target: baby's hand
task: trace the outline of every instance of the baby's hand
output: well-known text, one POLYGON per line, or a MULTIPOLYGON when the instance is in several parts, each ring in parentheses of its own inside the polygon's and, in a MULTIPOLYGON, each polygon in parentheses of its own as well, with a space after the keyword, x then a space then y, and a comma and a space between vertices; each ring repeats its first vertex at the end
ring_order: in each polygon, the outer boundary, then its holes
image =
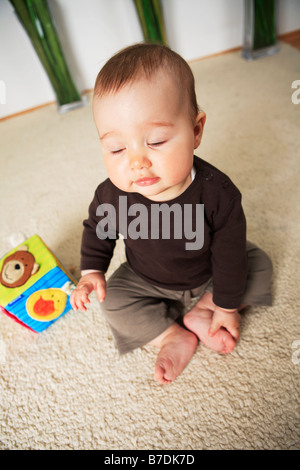
POLYGON ((237 309, 231 310, 223 309, 217 306, 216 307, 213 314, 212 321, 209 332, 209 336, 214 336, 219 329, 223 327, 230 333, 233 338, 237 341, 239 337, 239 327, 241 319, 237 309))
POLYGON ((90 303, 88 296, 94 289, 97 293, 98 301, 103 302, 105 297, 106 291, 106 284, 105 277, 104 273, 98 272, 92 272, 92 273, 84 275, 80 280, 75 290, 73 290, 71 294, 70 301, 72 307, 75 311, 78 309, 86 311, 85 303, 90 303))

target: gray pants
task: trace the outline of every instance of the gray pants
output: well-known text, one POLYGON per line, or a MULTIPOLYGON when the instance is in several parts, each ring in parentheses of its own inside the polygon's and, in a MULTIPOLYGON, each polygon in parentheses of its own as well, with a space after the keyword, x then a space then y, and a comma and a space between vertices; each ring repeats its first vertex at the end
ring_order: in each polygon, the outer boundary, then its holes
MULTIPOLYGON (((184 315, 193 298, 201 298, 206 291, 213 292, 212 278, 196 289, 183 291, 170 290, 154 286, 144 280, 133 271, 126 261, 113 274, 108 281, 106 297, 103 305, 105 315, 113 333, 119 353, 123 354, 148 343, 158 336, 176 321, 181 322, 184 315)), ((271 290, 272 262, 266 253, 250 242, 247 242, 248 266, 248 272, 245 292, 242 301, 242 305, 271 305, 272 301, 271 290)))

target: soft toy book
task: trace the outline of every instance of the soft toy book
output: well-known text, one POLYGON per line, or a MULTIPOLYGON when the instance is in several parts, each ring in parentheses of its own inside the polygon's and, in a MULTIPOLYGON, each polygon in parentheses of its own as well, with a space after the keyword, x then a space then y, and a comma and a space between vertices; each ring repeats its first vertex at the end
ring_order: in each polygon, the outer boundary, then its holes
POLYGON ((75 287, 76 282, 45 244, 38 235, 34 235, 12 250, 0 261, 0 310, 18 322, 36 332, 40 332, 44 330, 60 317, 72 309, 69 299, 71 292, 75 287))

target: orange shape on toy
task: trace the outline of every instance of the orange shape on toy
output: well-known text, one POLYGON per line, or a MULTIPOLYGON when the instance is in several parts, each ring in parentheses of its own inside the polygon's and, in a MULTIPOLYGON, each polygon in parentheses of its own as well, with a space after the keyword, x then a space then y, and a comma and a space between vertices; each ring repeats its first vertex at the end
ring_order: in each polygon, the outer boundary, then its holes
POLYGON ((63 312, 65 308, 67 300, 67 295, 62 289, 58 288, 49 288, 41 290, 35 292, 30 295, 26 303, 26 308, 28 315, 32 318, 36 320, 43 321, 50 321, 60 316, 63 312))

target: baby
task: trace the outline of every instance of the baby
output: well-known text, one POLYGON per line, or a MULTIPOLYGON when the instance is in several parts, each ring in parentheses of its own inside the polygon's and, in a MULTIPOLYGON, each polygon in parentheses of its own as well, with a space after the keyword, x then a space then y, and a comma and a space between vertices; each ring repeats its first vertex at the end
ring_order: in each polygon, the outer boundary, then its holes
POLYGON ((187 62, 168 47, 151 44, 136 44, 119 52, 106 63, 96 79, 93 103, 94 118, 99 134, 102 153, 109 178, 98 186, 89 209, 89 217, 84 222, 81 255, 82 276, 71 296, 72 308, 85 311, 89 294, 95 290, 115 339, 119 352, 123 354, 147 344, 157 346, 159 350, 155 366, 155 378, 162 384, 172 382, 184 369, 194 354, 199 340, 209 348, 220 353, 231 353, 239 338, 240 310, 247 305, 271 305, 270 290, 272 267, 269 257, 260 249, 246 240, 246 223, 239 191, 226 175, 194 154, 201 142, 206 116, 198 107, 195 93, 194 78, 187 62), (105 277, 118 236, 123 235, 127 259, 106 282, 105 277), (188 311, 192 299, 197 297, 198 302, 188 311))

